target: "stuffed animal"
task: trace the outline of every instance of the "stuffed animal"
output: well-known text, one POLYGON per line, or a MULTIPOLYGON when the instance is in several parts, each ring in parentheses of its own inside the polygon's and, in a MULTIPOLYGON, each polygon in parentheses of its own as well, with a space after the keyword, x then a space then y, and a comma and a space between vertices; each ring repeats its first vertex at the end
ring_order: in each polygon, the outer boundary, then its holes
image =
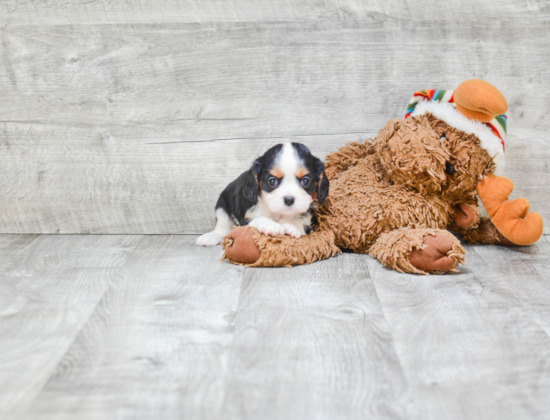
POLYGON ((475 79, 461 83, 455 91, 423 90, 414 94, 404 119, 391 119, 373 140, 350 143, 326 157, 326 174, 330 181, 330 195, 316 211, 318 224, 314 232, 296 239, 286 236, 267 236, 248 226, 234 228, 223 242, 225 257, 231 262, 254 267, 265 266, 290 266, 310 263, 339 254, 344 249, 373 256, 386 266, 402 272, 423 274, 454 272, 459 264, 464 264, 466 253, 459 240, 449 230, 459 233, 468 243, 512 245, 528 245, 538 240, 543 232, 543 221, 538 213, 529 213, 529 203, 526 199, 506 200, 513 189, 512 181, 496 175, 502 173, 504 162, 507 101, 492 84, 475 79), (479 217, 478 196, 491 218, 479 217))

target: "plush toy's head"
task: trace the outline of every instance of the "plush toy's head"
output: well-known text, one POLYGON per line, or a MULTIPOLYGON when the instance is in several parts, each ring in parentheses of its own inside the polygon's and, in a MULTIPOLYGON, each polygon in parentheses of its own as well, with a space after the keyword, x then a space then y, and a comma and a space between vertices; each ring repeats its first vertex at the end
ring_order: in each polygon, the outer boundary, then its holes
POLYGON ((411 102, 405 119, 391 120, 380 132, 374 141, 375 147, 386 172, 393 182, 407 185, 424 194, 429 193, 439 194, 451 201, 457 201, 467 196, 475 196, 477 184, 484 175, 490 175, 504 166, 504 155, 505 115, 495 115, 504 113, 507 107, 505 99, 496 88, 486 82, 478 80, 471 80, 461 84, 456 91, 418 91, 411 102), (459 109, 458 98, 462 104, 468 104, 465 110, 476 109, 484 109, 483 113, 476 111, 475 117, 481 117, 489 123, 481 122, 466 115, 459 109))

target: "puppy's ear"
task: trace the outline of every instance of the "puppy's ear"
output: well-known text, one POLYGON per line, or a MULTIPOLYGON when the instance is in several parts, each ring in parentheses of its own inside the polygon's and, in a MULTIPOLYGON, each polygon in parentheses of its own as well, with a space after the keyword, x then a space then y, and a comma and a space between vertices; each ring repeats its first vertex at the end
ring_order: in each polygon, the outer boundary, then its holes
POLYGON ((252 166, 252 172, 256 180, 259 181, 260 176, 263 168, 263 165, 259 158, 255 160, 252 166))
POLYGON ((259 193, 259 185, 260 177, 262 170, 262 163, 257 159, 253 164, 248 176, 247 175, 246 180, 243 186, 243 193, 247 200, 254 203, 257 202, 257 198, 259 193))
POLYGON ((321 161, 317 159, 317 174, 319 181, 318 180, 317 197, 318 202, 321 206, 327 197, 329 192, 329 181, 326 175, 325 170, 325 164, 321 161))

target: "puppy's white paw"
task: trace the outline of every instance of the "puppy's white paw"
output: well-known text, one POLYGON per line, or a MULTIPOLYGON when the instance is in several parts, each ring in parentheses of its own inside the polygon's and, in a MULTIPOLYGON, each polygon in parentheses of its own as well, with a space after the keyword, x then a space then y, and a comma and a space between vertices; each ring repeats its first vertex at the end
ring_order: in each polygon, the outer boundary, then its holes
POLYGON ((265 217, 261 217, 253 220, 248 225, 254 227, 262 233, 271 236, 281 236, 285 234, 284 229, 282 225, 270 219, 265 217))
POLYGON ((301 235, 301 233, 299 229, 295 226, 289 223, 283 223, 282 226, 284 230, 285 234, 295 238, 299 238, 301 235))
POLYGON ((214 231, 207 233, 200 236, 196 241, 196 245, 201 246, 214 246, 220 244, 223 237, 217 232, 214 231))

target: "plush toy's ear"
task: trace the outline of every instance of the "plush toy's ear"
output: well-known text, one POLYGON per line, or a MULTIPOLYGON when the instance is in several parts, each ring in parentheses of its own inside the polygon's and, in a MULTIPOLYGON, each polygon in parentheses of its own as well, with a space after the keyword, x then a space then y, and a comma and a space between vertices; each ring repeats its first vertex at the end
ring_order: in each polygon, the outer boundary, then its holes
POLYGON ((383 128, 382 128, 374 139, 374 143, 379 145, 386 144, 387 142, 401 126, 402 120, 398 119, 390 119, 383 128))
POLYGON ((320 205, 322 205, 327 197, 329 192, 329 181, 326 175, 325 170, 325 165, 322 161, 318 160, 317 165, 317 175, 319 180, 317 190, 317 198, 320 205))

